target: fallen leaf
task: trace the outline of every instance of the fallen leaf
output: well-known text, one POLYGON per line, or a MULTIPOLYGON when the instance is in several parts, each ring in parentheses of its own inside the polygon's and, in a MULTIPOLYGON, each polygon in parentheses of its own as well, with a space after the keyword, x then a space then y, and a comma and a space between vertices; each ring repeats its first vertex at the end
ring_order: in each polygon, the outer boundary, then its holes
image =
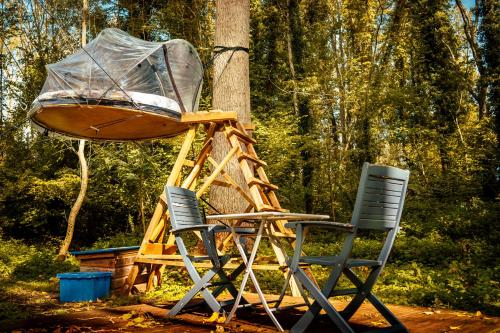
POLYGON ((211 316, 209 316, 211 317, 207 319, 206 322, 215 322, 219 317, 219 313, 217 312, 213 312, 211 316))
POLYGON ((127 313, 121 316, 121 318, 125 320, 130 320, 128 319, 132 318, 133 314, 131 313, 127 313))
POLYGON ((450 328, 449 326, 450 330, 457 330, 461 328, 461 326, 450 326, 450 328))
POLYGON ((224 329, 224 327, 220 325, 216 325, 216 328, 215 333, 221 333, 225 332, 224 329))
POLYGON ((217 319, 217 323, 221 324, 225 323, 226 319, 226 318, 225 316, 221 316, 217 319))
POLYGON ((144 322, 145 319, 142 317, 138 317, 132 320, 134 321, 132 322, 136 323, 140 323, 144 322))
POLYGON ((386 322, 384 320, 381 320, 377 321, 373 321, 370 323, 374 326, 381 327, 386 325, 386 322))
POLYGON ((432 315, 435 313, 431 311, 424 311, 423 314, 428 315, 432 315))
POLYGON ((481 311, 477 311, 475 314, 476 317, 480 317, 482 315, 481 311))

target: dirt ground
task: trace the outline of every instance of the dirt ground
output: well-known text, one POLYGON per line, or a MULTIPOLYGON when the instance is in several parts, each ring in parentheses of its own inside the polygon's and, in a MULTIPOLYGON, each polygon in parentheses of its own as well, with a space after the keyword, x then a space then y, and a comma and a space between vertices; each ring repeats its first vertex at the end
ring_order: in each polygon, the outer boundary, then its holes
MULTIPOLYGON (((21 320, 0 321, 0 332, 44 332, 65 333, 88 332, 200 332, 275 332, 274 326, 263 311, 244 310, 237 312, 237 317, 227 325, 209 322, 210 313, 201 311, 184 313, 171 320, 166 318, 167 310, 174 304, 169 304, 158 306, 141 304, 133 305, 97 308, 76 312, 43 316, 21 320)), ((450 333, 454 332, 473 333, 500 333, 500 318, 486 316, 480 313, 470 313, 458 311, 431 309, 418 307, 396 306, 388 306, 413 333, 450 333)), ((388 326, 370 305, 364 304, 360 310, 351 320, 355 329, 360 332, 388 326)), ((286 329, 290 329, 299 318, 304 309, 298 309, 278 312, 277 317, 286 329)), ((322 316, 311 328, 311 332, 336 332, 335 327, 326 316, 322 316)), ((298 301, 290 297, 285 300, 285 305, 298 301)), ((346 304, 342 302, 334 302, 335 306, 340 309, 346 304)), ((252 302, 256 300, 255 295, 249 295, 245 297, 252 302)))

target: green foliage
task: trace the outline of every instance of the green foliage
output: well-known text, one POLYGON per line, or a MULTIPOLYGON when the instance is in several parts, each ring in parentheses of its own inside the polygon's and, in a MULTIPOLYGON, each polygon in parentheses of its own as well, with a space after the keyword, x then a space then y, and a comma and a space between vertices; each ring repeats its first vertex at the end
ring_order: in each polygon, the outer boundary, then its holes
POLYGON ((142 233, 117 233, 117 234, 109 237, 103 238, 98 239, 97 241, 93 243, 90 249, 100 249, 118 247, 133 246, 140 245, 142 241, 143 235, 142 233))
MULTIPOLYGON (((498 76, 499 20, 495 2, 482 1, 474 19, 486 73, 478 72, 459 14, 449 1, 353 1, 308 0, 294 1, 251 1, 250 69, 252 117, 259 156, 268 163, 267 172, 272 182, 280 186, 278 196, 283 206, 291 210, 330 214, 335 221, 348 222, 351 216, 362 162, 367 161, 403 167, 412 172, 400 233, 377 291, 389 302, 425 305, 439 305, 498 313, 499 252, 498 205, 500 126, 498 76), (479 115, 477 89, 483 79, 488 87, 488 112, 479 115)), ((44 66, 74 52, 79 44, 81 2, 55 0, 44 3, 54 18, 25 9, 26 2, 7 1, 0 9, 4 19, 1 38, 13 53, 2 52, 0 130, 0 282, 13 281, 36 284, 28 288, 50 290, 47 280, 57 272, 76 269, 75 262, 54 263, 55 245, 65 233, 66 220, 79 187, 79 173, 74 142, 46 137, 25 126, 27 108, 40 90, 46 75, 44 66)), ((137 143, 89 143, 85 149, 90 168, 89 190, 77 220, 72 249, 138 245, 179 150, 180 138, 137 143)), ((215 8, 213 1, 152 1, 145 3, 103 0, 89 4, 89 39, 108 26, 123 28, 133 35, 146 39, 185 38, 196 46, 205 64, 209 63, 213 46, 215 8)), ((185 289, 185 273, 169 269, 162 289, 149 295, 151 301, 178 297, 185 289)), ((312 254, 339 252, 341 237, 312 232, 305 251, 312 254)), ((354 248, 354 255, 375 256, 378 249, 377 235, 365 235, 354 248)), ((200 106, 211 109, 211 70, 207 68, 200 106)), ((262 278, 269 291, 280 290, 275 276, 263 274, 262 278)), ((10 308, 1 301, 0 309, 10 308)))
POLYGON ((61 262, 56 260, 57 247, 53 246, 41 246, 27 245, 20 240, 6 239, 0 235, 0 280, 46 280, 55 277, 56 273, 68 272, 77 270, 79 266, 78 262, 75 258, 71 257, 61 262))

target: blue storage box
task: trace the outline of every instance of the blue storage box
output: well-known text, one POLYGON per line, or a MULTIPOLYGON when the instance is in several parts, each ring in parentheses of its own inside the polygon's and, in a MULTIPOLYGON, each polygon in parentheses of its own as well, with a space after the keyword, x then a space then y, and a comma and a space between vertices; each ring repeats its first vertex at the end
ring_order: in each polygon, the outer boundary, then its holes
POLYGON ((56 275, 60 280, 60 302, 67 302, 95 301, 99 298, 109 296, 111 278, 112 272, 75 272, 73 273, 61 273, 56 275))

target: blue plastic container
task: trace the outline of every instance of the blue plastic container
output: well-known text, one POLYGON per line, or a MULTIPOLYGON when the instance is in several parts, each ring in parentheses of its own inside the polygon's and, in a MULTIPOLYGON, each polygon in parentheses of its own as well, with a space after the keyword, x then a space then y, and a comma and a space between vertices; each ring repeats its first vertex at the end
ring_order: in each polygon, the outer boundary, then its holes
POLYGON ((109 295, 111 278, 112 272, 75 272, 73 273, 61 273, 56 275, 60 280, 60 302, 67 302, 95 301, 99 298, 105 297, 109 295))

